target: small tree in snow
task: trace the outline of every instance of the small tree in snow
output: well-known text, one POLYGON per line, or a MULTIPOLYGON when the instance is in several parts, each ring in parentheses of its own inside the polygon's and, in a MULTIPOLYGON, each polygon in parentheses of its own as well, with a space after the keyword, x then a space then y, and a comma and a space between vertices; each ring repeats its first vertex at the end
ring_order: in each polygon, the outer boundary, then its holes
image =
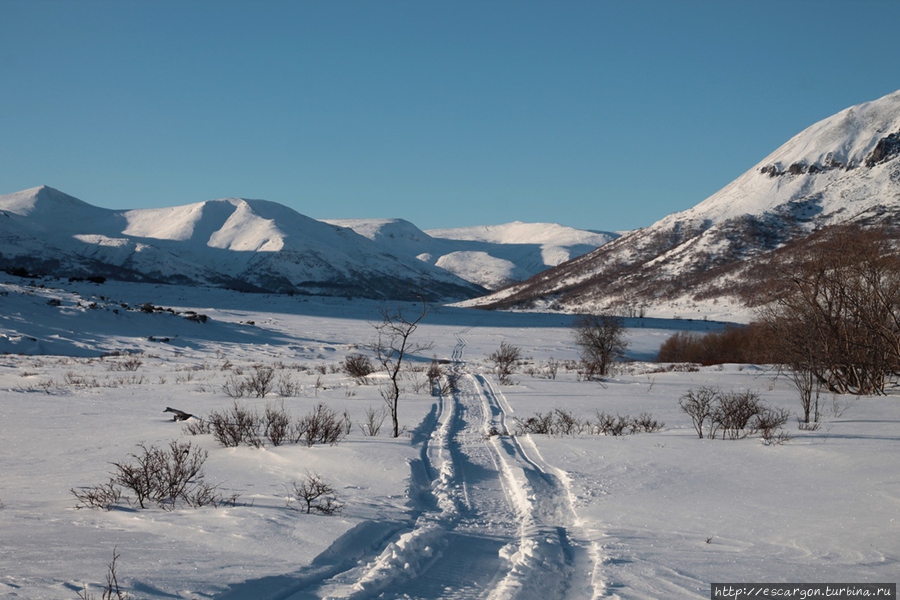
POLYGON ((628 344, 625 338, 625 328, 620 318, 603 315, 581 315, 573 324, 576 344, 580 347, 582 364, 585 371, 585 377, 589 379, 595 376, 604 377, 608 375, 611 365, 623 356, 628 344))
POLYGON ((495 368, 501 384, 507 385, 512 384, 512 376, 515 366, 521 358, 521 349, 503 340, 499 349, 489 355, 488 359, 495 364, 495 368))
POLYGON ((400 378, 404 363, 411 355, 432 349, 432 343, 416 343, 410 339, 420 323, 430 311, 427 304, 422 298, 421 309, 412 316, 408 316, 401 308, 390 309, 384 308, 378 309, 382 317, 382 322, 373 325, 377 333, 377 338, 372 348, 376 361, 387 374, 389 382, 380 390, 390 413, 392 424, 392 437, 399 437, 398 405, 401 393, 400 378))

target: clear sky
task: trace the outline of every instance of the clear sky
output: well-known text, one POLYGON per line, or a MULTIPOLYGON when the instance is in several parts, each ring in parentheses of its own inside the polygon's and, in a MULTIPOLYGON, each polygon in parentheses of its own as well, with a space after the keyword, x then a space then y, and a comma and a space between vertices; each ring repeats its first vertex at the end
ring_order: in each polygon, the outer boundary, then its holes
POLYGON ((273 200, 314 218, 405 218, 423 229, 544 220, 587 229, 618 230, 640 227, 704 200, 807 126, 842 109, 900 89, 900 0, 853 0, 403 1, 63 0, 0 0, 0 194, 46 184, 96 205, 119 209, 177 205, 233 196, 273 200))

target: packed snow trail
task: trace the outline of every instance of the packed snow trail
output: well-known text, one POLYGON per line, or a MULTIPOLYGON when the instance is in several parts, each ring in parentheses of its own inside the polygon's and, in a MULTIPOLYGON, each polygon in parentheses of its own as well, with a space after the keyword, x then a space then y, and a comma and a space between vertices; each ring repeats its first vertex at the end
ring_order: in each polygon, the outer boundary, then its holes
MULTIPOLYGON (((564 475, 544 463, 529 437, 511 436, 506 421, 510 407, 486 377, 466 372, 463 362, 455 366, 456 393, 441 398, 426 428, 419 459, 411 465, 410 501, 417 511, 410 523, 364 524, 349 532, 308 568, 292 577, 271 578, 265 591, 258 581, 242 589, 261 598, 292 600, 331 598, 428 598, 509 600, 517 598, 597 598, 603 585, 594 583, 597 553, 578 530, 564 475)), ((237 598, 238 588, 222 598, 237 598)), ((459 343, 459 361, 464 342, 459 343)))

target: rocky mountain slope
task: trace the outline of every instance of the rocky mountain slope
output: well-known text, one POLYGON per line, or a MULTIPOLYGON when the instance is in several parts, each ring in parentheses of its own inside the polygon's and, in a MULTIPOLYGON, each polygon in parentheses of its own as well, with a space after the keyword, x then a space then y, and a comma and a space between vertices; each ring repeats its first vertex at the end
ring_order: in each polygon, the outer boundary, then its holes
POLYGON ((872 102, 850 107, 805 129, 723 189, 689 210, 669 215, 649 227, 632 231, 592 252, 468 304, 489 308, 576 311, 613 311, 622 314, 652 314, 659 308, 682 310, 682 316, 727 316, 730 310, 738 310, 763 274, 757 267, 768 253, 829 224, 850 221, 873 223, 895 221, 900 205, 900 90, 872 102))
POLYGON ((251 291, 352 296, 399 299, 412 297, 420 292, 432 299, 462 299, 480 295, 485 289, 417 259, 397 255, 348 228, 337 227, 302 215, 282 205, 262 200, 226 199, 166 208, 117 211, 96 207, 54 189, 44 186, 0 197, 0 268, 13 271, 69 277, 98 277, 139 281, 211 285, 251 291))

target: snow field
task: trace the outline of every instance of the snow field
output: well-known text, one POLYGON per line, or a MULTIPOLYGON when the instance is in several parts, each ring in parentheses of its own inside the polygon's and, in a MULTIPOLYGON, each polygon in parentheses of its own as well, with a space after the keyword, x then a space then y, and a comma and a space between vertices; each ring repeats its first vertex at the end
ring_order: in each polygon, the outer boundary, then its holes
MULTIPOLYGON (((424 367, 433 355, 449 359, 465 338, 465 373, 459 395, 437 399, 411 377, 400 405, 402 438, 365 437, 358 426, 367 408, 382 406, 377 384, 358 385, 335 367, 372 339, 377 305, 359 302, 303 300, 168 287, 115 285, 99 287, 111 304, 147 302, 210 315, 202 326, 176 315, 88 309, 77 303, 99 298, 96 285, 52 290, 5 284, 0 333, 17 348, 52 348, 79 356, 0 355, 0 598, 72 598, 84 583, 96 594, 115 547, 120 579, 136 598, 484 598, 707 598, 711 581, 895 581, 900 564, 899 489, 896 461, 900 407, 896 397, 862 398, 822 396, 822 427, 802 432, 789 422, 790 443, 766 446, 757 438, 700 441, 676 400, 690 388, 755 389, 766 402, 795 411, 800 407, 788 382, 767 370, 739 364, 690 372, 657 372, 657 365, 631 362, 603 384, 580 381, 563 367, 554 381, 525 368, 577 357, 566 319, 558 316, 497 314, 442 308, 431 314, 415 335, 436 345, 415 363, 424 367), (273 365, 297 385, 295 396, 238 399, 257 411, 278 402, 299 417, 320 401, 355 421, 352 432, 338 446, 219 447, 210 436, 190 436, 163 411, 167 405, 203 415, 234 402, 221 389, 228 376, 259 363, 273 365), (213 508, 76 510, 69 488, 106 482, 112 461, 124 461, 139 443, 164 445, 174 438, 207 449, 206 479, 240 495, 237 506, 213 508), (560 407, 585 420, 599 410, 626 416, 648 412, 666 424, 660 433, 612 437, 583 434, 563 437, 487 435, 515 430, 515 420, 560 407), (335 487, 346 507, 338 517, 306 515, 286 507, 287 483, 315 471, 335 487), (509 387, 495 384, 484 358, 503 340, 521 346, 528 360, 509 387), (123 366, 134 357, 141 363, 133 372, 123 366), (134 352, 101 357, 104 349, 134 352), (62 298, 62 306, 47 305, 50 296, 62 298)), ((650 321, 630 322, 631 357, 646 359, 676 327, 705 328, 716 323, 650 321)))

